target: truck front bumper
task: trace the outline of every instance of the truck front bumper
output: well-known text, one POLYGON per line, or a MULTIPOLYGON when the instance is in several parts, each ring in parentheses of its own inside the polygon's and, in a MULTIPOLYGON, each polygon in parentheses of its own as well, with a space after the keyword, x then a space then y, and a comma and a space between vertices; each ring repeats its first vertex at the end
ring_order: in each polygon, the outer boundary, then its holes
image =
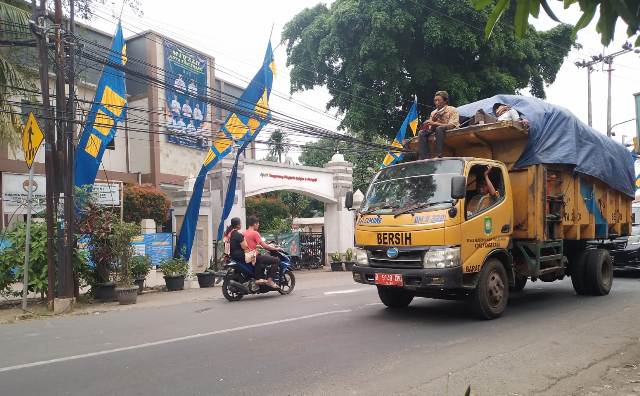
POLYGON ((428 294, 431 292, 441 293, 442 292, 467 291, 473 289, 473 284, 465 284, 461 266, 437 269, 409 269, 391 268, 363 267, 355 265, 353 269, 353 277, 354 281, 365 284, 375 285, 375 273, 395 274, 399 274, 403 276, 404 289, 411 290, 419 293, 423 292, 428 294))

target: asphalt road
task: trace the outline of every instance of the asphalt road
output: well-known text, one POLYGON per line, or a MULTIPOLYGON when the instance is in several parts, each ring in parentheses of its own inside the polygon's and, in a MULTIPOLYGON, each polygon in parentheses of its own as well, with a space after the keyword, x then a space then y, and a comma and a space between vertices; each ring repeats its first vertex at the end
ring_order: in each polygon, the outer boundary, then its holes
POLYGON ((300 274, 296 291, 287 297, 271 294, 249 297, 232 304, 220 297, 220 287, 205 292, 198 301, 175 305, 23 322, 0 326, 0 395, 248 395, 265 394, 360 395, 381 394, 462 395, 469 384, 475 395, 571 394, 577 386, 591 379, 606 362, 638 347, 640 332, 640 280, 616 278, 611 295, 604 297, 577 297, 569 281, 528 284, 524 292, 513 296, 504 317, 493 321, 475 321, 462 302, 417 299, 404 311, 390 311, 380 304, 374 288, 352 283, 349 273, 300 274))

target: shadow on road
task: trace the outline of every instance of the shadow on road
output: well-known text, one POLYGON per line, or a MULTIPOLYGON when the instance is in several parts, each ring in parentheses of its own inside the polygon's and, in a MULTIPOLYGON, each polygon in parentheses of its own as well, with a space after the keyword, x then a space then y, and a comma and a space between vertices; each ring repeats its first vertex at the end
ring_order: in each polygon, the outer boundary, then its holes
MULTIPOLYGON (((565 312, 586 309, 591 305, 610 304, 612 296, 599 297, 587 296, 577 296, 571 287, 565 288, 542 288, 537 285, 529 285, 524 291, 511 294, 507 308, 502 317, 506 318, 529 319, 543 315, 548 316, 565 312)), ((477 321, 465 300, 454 301, 420 298, 416 298, 408 308, 398 310, 394 310, 383 307, 373 315, 373 319, 387 321, 405 321, 444 325, 477 321)), ((619 294, 627 294, 623 292, 619 294)))

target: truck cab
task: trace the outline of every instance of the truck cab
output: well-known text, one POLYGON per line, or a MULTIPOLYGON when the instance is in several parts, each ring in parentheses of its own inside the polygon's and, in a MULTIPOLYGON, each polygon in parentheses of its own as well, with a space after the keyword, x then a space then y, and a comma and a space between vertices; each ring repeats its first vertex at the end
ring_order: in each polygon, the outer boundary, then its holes
MULTIPOLYGON (((381 298, 393 305, 395 301, 406 302, 408 295, 441 298, 459 298, 470 296, 475 289, 482 262, 495 256, 503 258, 510 257, 507 251, 513 227, 513 206, 511 188, 505 164, 493 160, 464 157, 448 157, 400 164, 383 169, 374 177, 356 217, 356 253, 357 263, 353 273, 355 281, 380 286, 381 298), (497 193, 494 197, 485 196, 474 199, 479 194, 478 187, 487 169, 489 177, 497 193), (472 209, 471 202, 477 202, 472 209)), ((506 301, 509 283, 513 283, 513 276, 503 273, 496 275, 491 290, 491 303, 499 306, 506 301)))

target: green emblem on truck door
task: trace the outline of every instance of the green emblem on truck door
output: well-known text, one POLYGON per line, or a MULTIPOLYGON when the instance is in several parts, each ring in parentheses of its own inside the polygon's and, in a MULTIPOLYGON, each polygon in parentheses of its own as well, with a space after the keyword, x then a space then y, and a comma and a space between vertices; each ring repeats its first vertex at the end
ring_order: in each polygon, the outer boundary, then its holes
POLYGON ((485 217, 484 220, 484 233, 488 235, 492 233, 492 219, 489 217, 485 217))

